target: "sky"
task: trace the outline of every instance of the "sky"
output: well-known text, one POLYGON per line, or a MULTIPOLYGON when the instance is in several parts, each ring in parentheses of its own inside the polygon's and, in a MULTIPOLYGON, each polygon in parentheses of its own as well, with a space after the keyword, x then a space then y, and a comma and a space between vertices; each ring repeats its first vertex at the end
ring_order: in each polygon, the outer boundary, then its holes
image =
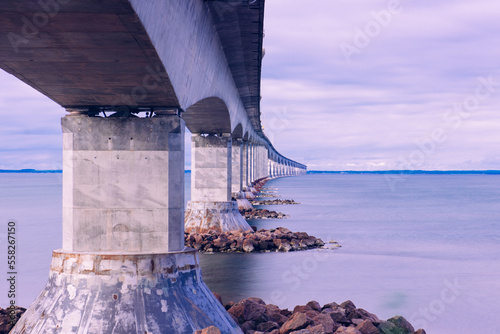
MULTIPOLYGON (((261 109, 263 129, 277 150, 285 156, 307 165, 310 170, 386 170, 399 169, 466 170, 500 169, 500 60, 500 3, 493 0, 464 1, 458 0, 392 0, 388 1, 368 0, 266 0, 266 7, 261 109)), ((63 109, 44 96, 4 72, 0 72, 0 169, 60 169, 62 157, 60 119, 65 113, 63 109)))

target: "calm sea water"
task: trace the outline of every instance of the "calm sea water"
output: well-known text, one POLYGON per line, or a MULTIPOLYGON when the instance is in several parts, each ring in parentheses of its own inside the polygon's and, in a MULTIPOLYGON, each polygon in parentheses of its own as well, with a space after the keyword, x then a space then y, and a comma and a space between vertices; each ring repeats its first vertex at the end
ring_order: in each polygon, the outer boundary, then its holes
MULTIPOLYGON (((291 307, 314 299, 322 303, 349 300, 385 319, 397 314, 404 316, 416 326, 425 328, 429 334, 449 334, 500 333, 500 221, 500 175, 407 175, 391 189, 385 175, 317 174, 271 180, 267 186, 275 187, 282 198, 292 198, 302 205, 276 206, 270 208, 292 215, 290 219, 252 221, 259 229, 283 226, 295 231, 305 231, 326 241, 337 240, 343 247, 339 249, 290 253, 232 254, 206 254, 201 256, 204 279, 211 289, 221 294, 226 301, 255 296, 283 307, 291 307)), ((0 174, 0 217, 3 226, 0 230, 1 245, 5 245, 6 222, 14 218, 18 227, 19 267, 18 304, 28 306, 46 282, 52 250, 61 247, 61 174, 0 174)), ((0 283, 0 306, 5 307, 7 287, 3 279, 0 283)), ((6 259, 0 259, 0 271, 5 274, 6 259)), ((189 174, 187 174, 186 192, 189 197, 189 174)))

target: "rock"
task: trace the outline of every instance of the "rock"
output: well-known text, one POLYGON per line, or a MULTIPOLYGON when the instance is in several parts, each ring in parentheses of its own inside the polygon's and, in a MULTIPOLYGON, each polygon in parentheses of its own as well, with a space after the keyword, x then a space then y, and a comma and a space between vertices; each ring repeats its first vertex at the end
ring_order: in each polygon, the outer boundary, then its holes
POLYGON ((281 243, 279 247, 279 251, 283 252, 287 252, 291 250, 292 247, 291 246, 290 241, 286 240, 281 240, 281 243))
POLYGON ((221 332, 218 328, 214 326, 209 326, 211 327, 203 328, 205 329, 201 330, 201 334, 221 334, 221 332))
POLYGON ((247 321, 240 326, 240 327, 245 334, 248 331, 257 329, 256 328, 256 326, 255 321, 247 321))
POLYGON ((27 309, 21 307, 15 306, 13 310, 8 308, 4 309, 0 308, 0 333, 9 333, 9 332, 13 326, 11 324, 11 315, 15 316, 15 321, 17 322, 27 309))
POLYGON ((331 303, 325 304, 322 308, 322 309, 326 309, 329 308, 334 310, 339 308, 339 305, 337 303, 333 302, 331 303))
POLYGON ((403 334, 413 334, 415 330, 413 327, 404 317, 400 316, 396 316, 389 319, 387 320, 390 322, 394 323, 399 330, 400 328, 400 333, 403 334))
POLYGON ((294 331, 300 330, 305 328, 312 323, 312 320, 304 313, 302 313, 298 312, 293 314, 288 321, 286 321, 280 329, 280 334, 288 334, 294 331))
POLYGON ((379 334, 379 331, 375 325, 369 320, 364 320, 355 328, 362 334, 379 334))
POLYGON ((343 327, 339 327, 336 331, 335 334, 361 334, 356 328, 352 327, 347 327, 341 326, 343 327))
POLYGON ((245 308, 243 304, 239 304, 239 303, 230 308, 228 311, 228 313, 238 320, 236 321, 238 324, 242 324, 246 321, 245 318, 245 313, 244 315, 245 308))
POLYGON ((339 323, 343 325, 348 325, 352 322, 345 316, 343 309, 340 308, 336 310, 331 310, 333 311, 329 313, 329 315, 335 323, 339 323))
POLYGON ((376 325, 380 324, 380 320, 376 315, 369 312, 361 308, 357 309, 355 309, 348 314, 347 318, 352 320, 356 319, 360 319, 364 320, 367 319, 369 320, 376 325))
POLYGON ((305 305, 299 305, 294 308, 293 313, 298 313, 298 312, 307 314, 311 319, 315 317, 319 314, 319 312, 314 310, 309 306, 305 305))
POLYGON ((251 252, 255 249, 253 241, 249 239, 245 239, 243 242, 243 243, 242 247, 245 252, 251 252))
POLYGON ((322 326, 325 333, 333 333, 339 326, 335 324, 331 317, 327 314, 319 313, 317 316, 312 319, 314 325, 320 325, 322 326))
POLYGON ((381 321, 381 322, 377 327, 378 329, 380 334, 400 334, 395 324, 391 322, 387 321, 381 321))
POLYGON ((318 311, 319 313, 321 310, 321 305, 316 301, 311 301, 306 304, 306 305, 313 309, 314 310, 318 311))
POLYGON ((254 232, 257 231, 257 227, 255 226, 251 226, 251 227, 254 232))
POLYGON ((346 314, 348 314, 356 309, 356 307, 352 301, 348 300, 339 305, 343 309, 344 309, 346 314))
POLYGON ((412 334, 426 334, 425 330, 421 329, 419 329, 412 334))
POLYGON ((310 326, 306 328, 312 334, 330 334, 334 332, 326 332, 323 326, 324 325, 314 325, 316 326, 311 325, 310 326))
POLYGON ((265 305, 266 309, 266 313, 271 321, 277 322, 279 326, 283 325, 288 319, 288 317, 280 313, 280 309, 275 305, 271 304, 265 305))
POLYGON ((277 323, 273 321, 269 321, 261 323, 255 328, 259 331, 266 332, 270 332, 275 329, 279 329, 280 327, 281 326, 277 323))
POLYGON ((311 332, 307 329, 301 329, 303 330, 294 331, 289 334, 311 334, 311 332))

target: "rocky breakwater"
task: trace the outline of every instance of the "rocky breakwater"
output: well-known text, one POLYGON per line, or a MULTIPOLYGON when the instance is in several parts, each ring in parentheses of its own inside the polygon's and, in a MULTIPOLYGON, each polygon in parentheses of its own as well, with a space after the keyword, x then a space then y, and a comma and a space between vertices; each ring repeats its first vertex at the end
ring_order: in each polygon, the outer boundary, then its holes
POLYGON ((234 319, 238 323, 245 334, 262 334, 266 333, 275 334, 426 334, 423 329, 416 330, 405 318, 398 316, 391 318, 386 321, 380 319, 375 315, 361 308, 357 308, 351 301, 344 302, 340 305, 334 302, 321 306, 318 302, 312 301, 304 305, 296 306, 291 312, 287 309, 280 309, 277 305, 267 304, 259 298, 248 298, 237 303, 230 302, 224 306, 234 319))
POLYGON ((272 210, 263 209, 251 208, 252 209, 247 209, 239 210, 241 215, 246 219, 281 219, 288 218, 289 216, 283 213, 274 211, 272 210))
POLYGON ((322 248, 326 244, 320 239, 309 235, 305 232, 293 232, 283 227, 268 230, 264 229, 241 232, 242 231, 234 231, 222 233, 207 233, 201 234, 195 233, 185 233, 185 243, 187 247, 191 247, 203 252, 238 252, 242 253, 257 252, 281 252, 298 251, 316 248, 322 248))
POLYGON ((282 199, 264 200, 252 199, 248 201, 250 201, 252 205, 288 205, 301 204, 292 199, 282 199))

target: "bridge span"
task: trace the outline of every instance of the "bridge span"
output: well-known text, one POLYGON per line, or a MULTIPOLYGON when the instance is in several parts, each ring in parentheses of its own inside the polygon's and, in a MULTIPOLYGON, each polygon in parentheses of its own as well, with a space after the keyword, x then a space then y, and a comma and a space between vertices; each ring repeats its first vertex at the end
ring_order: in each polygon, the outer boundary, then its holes
POLYGON ((263 179, 304 174, 307 166, 280 155, 263 132, 260 119, 260 94, 263 32, 264 0, 84 0, 21 0, 3 2, 0 8, 0 67, 42 93, 66 109, 68 114, 62 118, 63 142, 63 248, 54 252, 48 284, 11 333, 188 333, 212 325, 219 327, 223 333, 240 333, 239 328, 202 282, 196 253, 184 247, 184 220, 187 229, 207 228, 222 231, 249 227, 239 212, 235 198, 245 198, 255 183, 263 179), (191 200, 184 211, 184 138, 185 126, 192 132, 192 183, 191 200))

